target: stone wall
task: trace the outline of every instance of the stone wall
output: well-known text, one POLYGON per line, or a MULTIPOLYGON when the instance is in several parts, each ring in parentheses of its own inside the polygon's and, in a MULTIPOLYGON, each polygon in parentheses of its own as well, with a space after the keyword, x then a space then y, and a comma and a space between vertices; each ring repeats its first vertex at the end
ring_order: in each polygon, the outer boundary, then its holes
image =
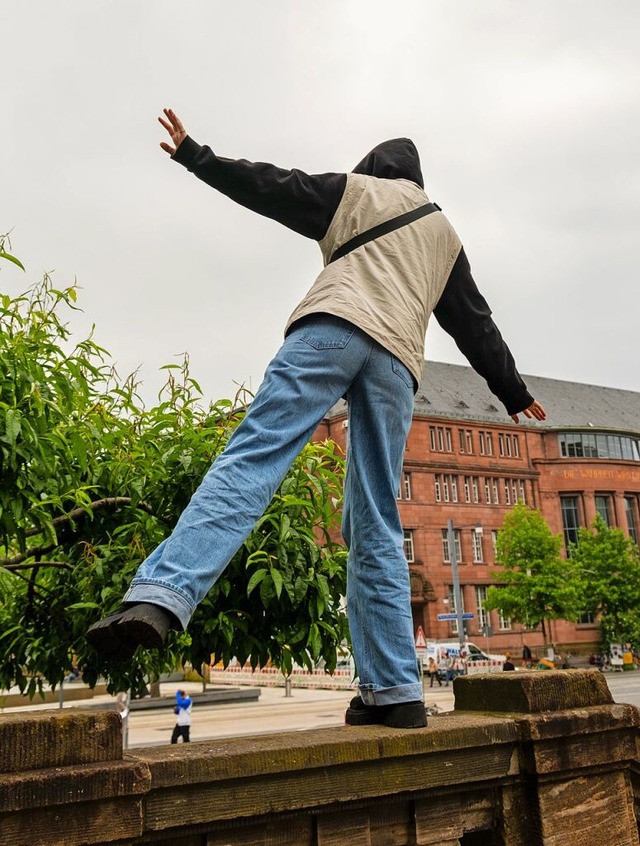
POLYGON ((170 844, 174 846, 335 846, 640 846, 634 808, 639 796, 638 712, 633 706, 613 704, 602 673, 586 670, 462 677, 455 680, 456 712, 430 718, 427 729, 402 731, 377 727, 346 727, 148 748, 123 756, 119 716, 110 712, 57 711, 0 717, 0 845, 5 846, 79 846, 83 844, 170 844))

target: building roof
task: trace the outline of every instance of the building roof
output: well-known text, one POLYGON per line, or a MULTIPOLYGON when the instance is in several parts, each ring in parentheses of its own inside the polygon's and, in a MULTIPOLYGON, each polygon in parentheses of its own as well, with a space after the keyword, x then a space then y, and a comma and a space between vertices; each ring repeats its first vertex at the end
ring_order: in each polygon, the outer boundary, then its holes
MULTIPOLYGON (((526 419, 526 425, 538 428, 590 428, 640 433, 640 393, 632 391, 528 375, 522 375, 528 390, 547 410, 547 420, 543 423, 526 419)), ((420 415, 504 424, 509 418, 502 404, 490 391, 485 382, 471 367, 440 362, 426 361, 423 377, 415 398, 414 412, 420 415)), ((346 405, 342 402, 332 408, 330 416, 344 412, 346 405)))

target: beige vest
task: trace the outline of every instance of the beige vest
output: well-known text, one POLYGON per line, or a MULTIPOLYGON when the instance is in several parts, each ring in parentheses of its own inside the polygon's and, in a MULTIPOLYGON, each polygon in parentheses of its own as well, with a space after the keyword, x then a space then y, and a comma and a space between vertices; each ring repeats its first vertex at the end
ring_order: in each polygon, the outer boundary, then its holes
POLYGON ((326 312, 352 322, 401 360, 419 384, 423 371, 425 335, 429 318, 440 297, 461 247, 458 236, 442 212, 435 212, 364 245, 327 266, 327 262, 336 249, 356 235, 427 202, 428 198, 419 186, 407 180, 393 180, 349 173, 344 194, 325 237, 320 243, 325 267, 287 322, 287 330, 297 319, 314 313, 326 312))

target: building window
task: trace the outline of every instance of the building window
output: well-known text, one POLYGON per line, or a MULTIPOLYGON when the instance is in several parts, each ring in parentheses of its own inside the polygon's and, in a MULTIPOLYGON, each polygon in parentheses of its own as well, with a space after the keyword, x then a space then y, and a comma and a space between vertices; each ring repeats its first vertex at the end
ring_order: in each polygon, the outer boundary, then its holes
POLYGON ((449 478, 449 482, 451 489, 451 501, 457 504, 458 500, 457 475, 452 475, 447 478, 449 478))
POLYGON ((504 487, 505 503, 510 506, 511 500, 510 487, 509 480, 505 478, 504 483, 504 487))
POLYGON ((612 525, 611 516, 611 498, 607 495, 595 495, 595 504, 596 510, 608 527, 612 525))
POLYGON ((483 557, 482 534, 474 529, 471 532, 473 556, 473 563, 483 563, 483 557))
POLYGON ((636 544, 638 543, 637 518, 637 499, 633 496, 624 496, 625 510, 629 535, 636 544))
POLYGON ((568 555, 569 553, 571 544, 576 544, 578 540, 578 531, 580 524, 578 501, 578 496, 561 496, 560 499, 562 515, 565 546, 568 555))
POLYGON ((500 500, 499 499, 499 486, 498 479, 494 478, 492 481, 493 499, 494 504, 499 504, 500 500))
POLYGON ((474 504, 479 502, 479 477, 474 476, 471 480, 472 484, 472 496, 474 504))
POLYGON ((414 549, 413 530, 404 530, 404 552, 408 563, 412 563, 415 561, 414 554, 414 549))
POLYGON ((452 433, 451 428, 447 427, 434 426, 430 426, 430 445, 432 451, 441 451, 452 452, 452 433))
POLYGON ((473 444, 473 434, 472 430, 464 429, 458 429, 459 439, 459 448, 461 453, 472 454, 474 453, 473 444))
POLYGON ((486 600, 487 588, 484 586, 476 586, 475 591, 477 615, 477 619, 479 630, 484 630, 490 623, 489 613, 484 606, 486 600))
POLYGON ((526 504, 526 490, 524 482, 521 479, 519 482, 520 500, 524 503, 526 504))
POLYGON ((464 476, 464 488, 465 502, 470 504, 471 500, 470 476, 464 476))
POLYGON ((501 610, 498 610, 498 614, 499 628, 501 630, 507 630, 511 629, 512 625, 510 617, 506 617, 501 610))
POLYGON ((409 501, 411 498, 411 473, 403 473, 398 492, 397 497, 398 500, 404 499, 409 501))
POLYGON ((486 504, 491 504, 491 491, 490 480, 486 477, 484 481, 485 496, 485 500, 486 504))
POLYGON ((512 458, 510 457, 520 458, 520 448, 518 439, 518 435, 512 435, 504 433, 498 433, 498 439, 499 455, 502 457, 512 458))
MULTIPOLYGON (((450 563, 451 559, 450 554, 448 531, 447 529, 442 529, 443 562, 450 563)), ((454 537, 456 557, 458 563, 462 562, 460 539, 460 532, 458 529, 454 529, 454 537)))
POLYGON ((580 458, 618 459, 640 461, 640 439, 626 436, 610 435, 604 433, 584 432, 564 432, 558 434, 561 457, 580 458))
POLYGON ((577 625, 595 625, 595 616, 593 612, 584 612, 577 618, 577 625))
POLYGON ((458 502, 458 495, 457 476, 453 475, 442 475, 440 474, 435 476, 435 495, 437 503, 442 499, 446 502, 458 502))
POLYGON ((489 432, 480 431, 479 435, 480 455, 493 455, 493 449, 492 434, 489 432))
POLYGON ((448 480, 448 476, 445 475, 441 477, 442 481, 443 497, 445 502, 450 502, 450 493, 448 480))
POLYGON ((492 540, 492 545, 494 557, 494 560, 497 553, 497 546, 498 534, 498 530, 492 530, 491 534, 492 540))

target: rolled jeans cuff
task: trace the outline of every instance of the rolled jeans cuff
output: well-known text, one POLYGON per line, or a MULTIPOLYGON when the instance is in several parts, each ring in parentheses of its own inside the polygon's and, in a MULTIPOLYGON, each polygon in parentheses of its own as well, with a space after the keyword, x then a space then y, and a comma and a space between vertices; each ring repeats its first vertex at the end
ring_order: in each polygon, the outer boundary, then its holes
POLYGON ((393 705, 413 701, 422 701, 423 695, 422 685, 419 683, 415 684, 409 684, 386 688, 377 688, 372 685, 360 685, 359 690, 360 696, 365 705, 370 706, 378 706, 393 705))
POLYGON ((171 611, 179 621, 184 631, 187 626, 196 607, 179 591, 161 581, 142 580, 133 582, 123 598, 123 602, 130 603, 151 603, 171 611))

